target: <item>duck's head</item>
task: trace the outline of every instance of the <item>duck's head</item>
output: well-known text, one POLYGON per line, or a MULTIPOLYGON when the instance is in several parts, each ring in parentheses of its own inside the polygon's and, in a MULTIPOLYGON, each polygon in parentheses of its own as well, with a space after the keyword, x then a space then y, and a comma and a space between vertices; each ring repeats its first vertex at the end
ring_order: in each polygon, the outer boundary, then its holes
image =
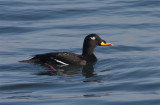
POLYGON ((94 50, 95 47, 98 46, 113 46, 113 44, 109 43, 102 39, 96 34, 89 34, 89 35, 85 37, 83 45, 83 55, 88 54, 92 54, 94 50))
POLYGON ((84 42, 86 44, 90 46, 113 46, 113 44, 109 43, 104 40, 103 40, 96 34, 89 34, 89 35, 85 37, 84 42))

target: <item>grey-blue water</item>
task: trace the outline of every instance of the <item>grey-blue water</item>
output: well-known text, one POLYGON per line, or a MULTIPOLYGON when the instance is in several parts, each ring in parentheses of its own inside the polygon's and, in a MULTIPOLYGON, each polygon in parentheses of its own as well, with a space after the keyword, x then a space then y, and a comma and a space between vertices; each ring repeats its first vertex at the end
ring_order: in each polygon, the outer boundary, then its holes
POLYGON ((0 0, 0 105, 160 105, 160 26, 160 0, 0 0), (84 37, 91 33, 95 33, 100 35, 105 40, 114 44, 114 46, 104 47, 97 47, 95 51, 98 61, 93 68, 85 68, 85 72, 83 67, 79 68, 58 69, 59 72, 56 74, 48 68, 40 65, 28 63, 21 63, 17 61, 31 58, 31 55, 59 51, 67 51, 81 54, 82 45, 84 37))

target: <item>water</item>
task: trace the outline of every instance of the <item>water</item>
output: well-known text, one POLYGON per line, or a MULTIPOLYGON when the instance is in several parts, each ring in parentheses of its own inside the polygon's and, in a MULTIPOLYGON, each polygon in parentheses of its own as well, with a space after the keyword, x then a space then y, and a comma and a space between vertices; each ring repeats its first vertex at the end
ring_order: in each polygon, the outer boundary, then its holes
POLYGON ((160 0, 81 0, 77 1, 71 0, 26 0, 0 0, 0 105, 71 105, 86 105, 90 104, 95 105, 159 105, 160 103, 160 47, 159 49, 160 41, 160 0), (83 68, 84 67, 77 68, 69 67, 66 69, 59 69, 58 75, 56 74, 46 67, 39 65, 27 63, 19 63, 18 61, 31 58, 31 55, 57 51, 67 51, 77 53, 81 53, 82 44, 84 37, 91 33, 97 33, 105 40, 114 44, 116 46, 110 47, 97 47, 95 51, 98 61, 93 67, 83 68))

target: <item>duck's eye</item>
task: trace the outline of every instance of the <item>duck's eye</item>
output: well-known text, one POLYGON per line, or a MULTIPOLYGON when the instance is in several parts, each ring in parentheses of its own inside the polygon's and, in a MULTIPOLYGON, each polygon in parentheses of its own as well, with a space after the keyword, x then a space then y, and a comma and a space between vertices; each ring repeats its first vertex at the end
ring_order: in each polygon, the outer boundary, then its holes
POLYGON ((94 37, 89 37, 93 40, 97 39, 93 36, 94 37))

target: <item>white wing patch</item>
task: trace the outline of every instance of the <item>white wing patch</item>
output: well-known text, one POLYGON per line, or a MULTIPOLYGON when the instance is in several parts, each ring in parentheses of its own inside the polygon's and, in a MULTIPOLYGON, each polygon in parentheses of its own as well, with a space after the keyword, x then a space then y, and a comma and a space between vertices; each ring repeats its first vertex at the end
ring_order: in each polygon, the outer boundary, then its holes
POLYGON ((94 37, 89 37, 93 40, 97 39, 93 36, 94 37))
POLYGON ((55 61, 64 65, 70 65, 66 63, 56 59, 54 59, 55 61))

